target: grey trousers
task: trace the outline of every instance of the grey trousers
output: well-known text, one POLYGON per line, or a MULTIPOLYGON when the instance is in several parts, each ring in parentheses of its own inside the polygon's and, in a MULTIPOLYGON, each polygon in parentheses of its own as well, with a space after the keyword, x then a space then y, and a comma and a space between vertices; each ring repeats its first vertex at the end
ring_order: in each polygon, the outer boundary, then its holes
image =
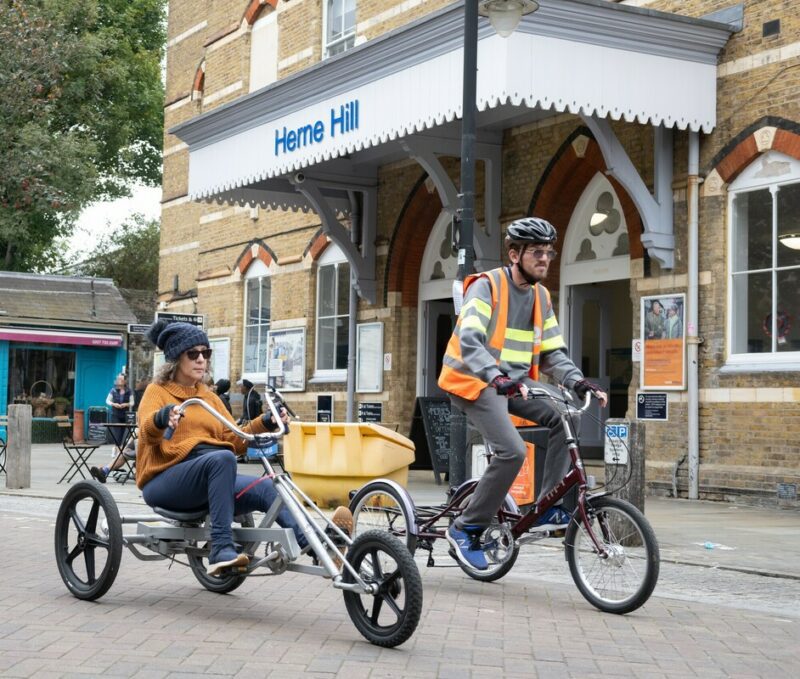
MULTIPOLYGON (((451 400, 466 416, 494 450, 494 455, 483 476, 478 483, 468 506, 456 521, 457 528, 466 526, 485 527, 490 525, 525 460, 526 452, 525 443, 508 417, 509 413, 531 420, 550 429, 543 476, 538 499, 554 487, 568 471, 571 461, 565 445, 565 432, 561 421, 559 404, 544 398, 526 400, 498 395, 493 387, 486 387, 474 402, 451 394, 451 400)), ((574 415, 573 424, 574 431, 580 431, 579 415, 574 415)), ((554 388, 537 382, 537 386, 558 393, 554 388)))

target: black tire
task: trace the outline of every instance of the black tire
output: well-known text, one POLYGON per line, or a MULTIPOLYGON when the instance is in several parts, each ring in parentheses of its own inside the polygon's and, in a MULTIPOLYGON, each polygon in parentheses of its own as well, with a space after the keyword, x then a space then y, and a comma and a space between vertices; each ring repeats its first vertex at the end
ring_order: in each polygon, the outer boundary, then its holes
POLYGON ((115 502, 107 488, 93 481, 80 481, 69 489, 60 504, 56 519, 54 541, 56 563, 62 579, 71 593, 77 598, 84 600, 96 600, 105 594, 113 583, 119 570, 123 543, 121 519, 115 502))
POLYGON ((566 531, 565 540, 565 551, 571 574, 581 594, 593 605, 604 612, 622 614, 634 611, 648 600, 658 580, 660 564, 659 545, 650 524, 638 509, 626 501, 614 497, 605 496, 595 499, 586 498, 586 506, 594 535, 609 552, 608 558, 599 558, 594 544, 583 523, 580 513, 576 512, 566 531))
MULTIPOLYGON (((505 576, 513 567, 519 555, 519 545, 514 543, 510 554, 499 563, 490 564, 489 568, 485 570, 480 570, 467 565, 462 562, 453 554, 451 554, 463 571, 473 579, 483 582, 493 582, 505 576)), ((459 506, 461 509, 465 508, 474 491, 474 486, 464 497, 459 506)), ((501 544, 501 548, 507 550, 510 545, 506 539, 501 544)))
MULTIPOLYGON (((243 584, 247 576, 228 572, 217 576, 208 575, 206 569, 208 564, 207 557, 194 554, 187 554, 189 565, 195 577, 205 589, 214 593, 225 594, 232 592, 243 584)), ((247 514, 239 517, 241 526, 246 527, 254 527, 254 520, 252 514, 247 514)), ((242 546, 242 550, 252 556, 258 544, 246 544, 242 546)), ((198 543, 193 543, 192 547, 199 547, 198 543)))
MULTIPOLYGON (((370 643, 384 647, 395 647, 405 642, 416 630, 421 615, 423 592, 421 578, 414 559, 400 540, 380 530, 371 530, 358 535, 348 550, 346 559, 364 582, 378 584, 378 591, 376 595, 347 591, 343 594, 348 613, 356 628, 370 643)), ((343 579, 345 583, 354 583, 355 579, 348 569, 343 567, 343 579)))
POLYGON ((405 543, 409 550, 413 555, 417 544, 417 536, 408 530, 409 526, 414 525, 415 517, 411 515, 401 496, 393 486, 384 482, 377 481, 367 483, 355 494, 350 503, 349 507, 353 515, 353 537, 370 530, 383 530, 393 535, 405 543))

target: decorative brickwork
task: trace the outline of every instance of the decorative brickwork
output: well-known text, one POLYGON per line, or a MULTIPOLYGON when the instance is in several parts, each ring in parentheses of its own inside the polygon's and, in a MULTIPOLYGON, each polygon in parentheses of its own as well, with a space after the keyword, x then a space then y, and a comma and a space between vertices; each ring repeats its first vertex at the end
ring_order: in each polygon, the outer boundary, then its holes
POLYGON ((255 259, 260 259, 267 267, 276 259, 275 254, 266 244, 261 241, 256 241, 246 247, 242 252, 236 262, 235 266, 241 274, 244 274, 255 259))

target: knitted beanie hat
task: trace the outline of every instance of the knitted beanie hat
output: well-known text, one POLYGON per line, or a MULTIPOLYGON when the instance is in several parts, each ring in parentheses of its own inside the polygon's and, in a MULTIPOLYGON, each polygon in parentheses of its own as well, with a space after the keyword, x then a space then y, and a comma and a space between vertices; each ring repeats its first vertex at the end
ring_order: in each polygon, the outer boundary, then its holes
POLYGON ((216 391, 218 395, 222 395, 228 392, 230 388, 230 380, 222 378, 216 382, 216 391))
POLYGON ((177 361, 184 351, 198 345, 210 347, 210 343, 206 334, 202 329, 192 324, 181 322, 171 322, 163 320, 159 320, 152 325, 146 334, 150 341, 164 352, 166 360, 172 362, 177 361))

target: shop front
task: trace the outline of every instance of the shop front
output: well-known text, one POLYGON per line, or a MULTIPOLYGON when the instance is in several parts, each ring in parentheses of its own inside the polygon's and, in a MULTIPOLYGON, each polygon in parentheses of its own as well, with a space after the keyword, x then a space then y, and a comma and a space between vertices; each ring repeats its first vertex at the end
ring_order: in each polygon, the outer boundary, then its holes
POLYGON ((3 274, 1 283, 6 289, 2 304, 4 313, 0 318, 0 412, 6 414, 9 405, 26 404, 32 407, 34 442, 59 440, 54 418, 60 416, 74 417, 77 412, 83 413, 87 432, 90 410, 104 413, 106 397, 114 381, 115 376, 126 369, 125 328, 130 312, 109 281, 49 276, 33 276, 17 274, 3 274), (64 315, 79 305, 83 296, 81 288, 87 288, 88 314, 77 313, 77 319, 67 320, 64 315), (32 319, 25 305, 36 297, 41 318, 32 319), (84 315, 91 317, 93 299, 96 322, 80 323, 78 319, 84 315), (55 304, 64 296, 70 296, 69 302, 61 302, 61 311, 47 303, 48 299, 55 304))

